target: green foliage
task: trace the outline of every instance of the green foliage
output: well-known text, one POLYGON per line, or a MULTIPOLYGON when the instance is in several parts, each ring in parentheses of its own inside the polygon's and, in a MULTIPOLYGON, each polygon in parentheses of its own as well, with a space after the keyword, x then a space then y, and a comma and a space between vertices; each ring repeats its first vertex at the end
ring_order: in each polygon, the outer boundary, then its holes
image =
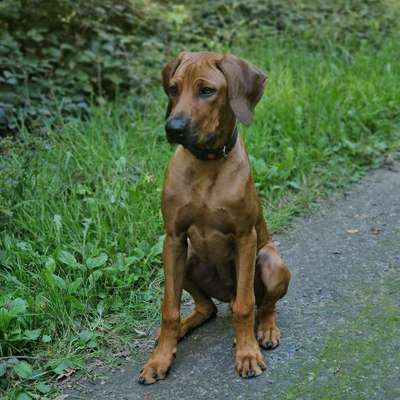
MULTIPOLYGON (((0 104, 3 116, 0 122, 12 129, 16 128, 17 120, 11 116, 20 117, 20 123, 28 122, 35 127, 35 122, 47 121, 55 122, 63 115, 81 115, 87 111, 88 103, 95 97, 100 101, 105 97, 113 96, 118 91, 140 90, 147 83, 141 73, 145 67, 138 55, 139 48, 143 46, 142 37, 151 33, 145 25, 156 26, 152 12, 144 17, 145 7, 142 1, 131 2, 123 0, 115 1, 107 0, 95 1, 48 0, 21 1, 7 0, 0 5, 0 27, 4 28, 0 36, 0 63, 1 67, 0 82, 0 104)), ((145 52, 149 57, 155 55, 145 52)))
MULTIPOLYGON (((65 113, 77 113, 72 97, 81 92, 83 101, 110 96, 117 92, 138 93, 152 85, 165 58, 183 48, 223 48, 229 44, 234 45, 229 50, 248 59, 269 73, 269 83, 253 125, 244 132, 257 187, 262 196, 269 224, 273 230, 286 226, 292 215, 304 209, 319 195, 334 187, 341 187, 358 178, 367 166, 378 164, 381 153, 400 147, 400 42, 397 31, 387 36, 392 18, 379 11, 385 4, 380 2, 272 2, 216 1, 208 4, 187 2, 185 7, 174 2, 147 2, 146 14, 139 13, 144 3, 133 2, 140 22, 125 51, 121 48, 126 31, 133 27, 120 22, 132 15, 116 8, 118 24, 111 24, 113 13, 91 14, 86 7, 95 7, 90 0, 75 14, 75 2, 63 2, 58 9, 44 6, 44 0, 37 0, 34 12, 23 2, 2 2, 0 15, 7 15, 8 39, 18 44, 14 59, 20 61, 10 64, 10 51, 0 42, 0 61, 13 74, 22 72, 17 84, 0 82, 2 93, 15 93, 16 104, 0 99, 1 104, 14 104, 27 115, 40 104, 60 123, 59 130, 46 129, 46 137, 41 138, 22 127, 17 141, 7 137, 0 141, 0 356, 12 357, 0 363, 0 390, 13 390, 13 398, 33 396, 52 390, 40 379, 62 375, 83 366, 70 354, 98 351, 112 334, 132 333, 144 323, 157 318, 162 283, 161 258, 163 235, 159 199, 164 169, 173 150, 164 141, 163 122, 165 99, 160 89, 146 90, 139 101, 132 96, 98 107, 81 106, 89 114, 86 120, 62 118, 65 113), (104 37, 92 27, 94 23, 115 38, 112 27, 118 25, 119 35, 112 53, 100 53, 114 65, 101 61, 102 71, 117 71, 123 82, 116 83, 102 74, 100 85, 92 62, 76 59, 91 46, 99 50, 94 43, 104 37), (49 41, 62 52, 59 62, 45 61, 49 41), (49 361, 12 358, 32 353, 49 354, 49 361), (76 90, 80 70, 89 78, 88 89, 76 90), (129 54, 120 70, 116 48, 129 54), (36 30, 25 37, 23 33, 32 22, 36 30), (42 84, 59 94, 50 98, 42 84), (245 47, 241 45, 244 37, 253 37, 245 47), (80 52, 60 48, 67 43, 80 52), (22 59, 32 66, 20 69, 22 59), (60 97, 72 108, 60 106, 60 97), (24 96, 32 92, 41 94, 36 97, 24 96), (55 351, 69 356, 53 356, 55 351), (19 17, 25 24, 15 25, 19 17), (286 20, 284 28, 277 20, 286 20), (136 58, 130 53, 139 49, 136 58), (87 34, 91 41, 81 39, 87 34)), ((30 119, 33 129, 36 116, 30 119)))
POLYGON ((42 362, 39 366, 37 361, 31 361, 19 360, 16 358, 10 357, 5 360, 0 360, 0 394, 2 388, 12 381, 18 381, 15 389, 7 392, 8 396, 0 398, 5 399, 47 399, 47 396, 55 394, 56 388, 51 384, 50 379, 54 377, 60 382, 70 376, 83 367, 82 363, 75 358, 55 358, 47 362, 42 362))
POLYGON ((30 319, 28 315, 28 304, 23 298, 17 297, 12 299, 6 296, 0 296, 0 354, 5 354, 8 352, 17 351, 20 346, 23 348, 28 348, 37 341, 41 335, 41 328, 30 330, 28 328, 30 324, 30 319))
POLYGON ((395 13, 384 1, 364 0, 312 0, 292 1, 270 0, 266 1, 248 0, 182 1, 140 0, 3 0, 0 5, 0 131, 16 130, 18 126, 27 125, 33 130, 44 124, 59 124, 68 119, 87 114, 89 104, 93 102, 101 103, 121 92, 129 96, 137 96, 147 92, 159 79, 159 70, 164 62, 181 50, 224 49, 261 39, 271 41, 282 38, 304 44, 312 49, 337 48, 341 43, 341 51, 347 52, 351 48, 356 48, 365 40, 379 44, 382 35, 387 35, 394 25, 395 13))

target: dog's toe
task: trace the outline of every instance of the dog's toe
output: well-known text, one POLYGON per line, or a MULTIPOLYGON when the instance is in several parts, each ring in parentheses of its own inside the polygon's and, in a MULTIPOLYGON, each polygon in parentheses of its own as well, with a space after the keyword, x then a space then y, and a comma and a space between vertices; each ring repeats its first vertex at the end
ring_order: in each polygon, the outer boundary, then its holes
POLYGON ((278 347, 279 345, 279 341, 259 341, 260 347, 265 350, 272 350, 278 347))
POLYGON ((266 369, 266 365, 264 361, 263 357, 259 349, 257 347, 255 350, 239 351, 237 349, 236 362, 236 367, 239 374, 242 378, 251 378, 255 377, 259 375, 266 369))
POLYGON ((257 334, 257 339, 259 344, 262 349, 267 350, 272 350, 279 346, 280 340, 280 332, 278 328, 275 324, 269 325, 271 324, 263 324, 258 327, 257 334))
POLYGON ((257 373, 253 370, 249 370, 247 373, 247 378, 251 378, 255 376, 256 374, 257 373))

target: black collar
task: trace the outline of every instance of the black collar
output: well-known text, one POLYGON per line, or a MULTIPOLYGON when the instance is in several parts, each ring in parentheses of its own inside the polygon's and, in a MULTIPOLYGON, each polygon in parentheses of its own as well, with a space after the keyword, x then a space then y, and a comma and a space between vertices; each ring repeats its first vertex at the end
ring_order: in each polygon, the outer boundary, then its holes
POLYGON ((235 145, 238 137, 238 130, 236 125, 234 130, 228 142, 223 146, 219 148, 213 149, 202 149, 193 145, 184 144, 184 147, 190 151, 197 159, 202 160, 217 160, 222 158, 226 158, 229 153, 235 145))

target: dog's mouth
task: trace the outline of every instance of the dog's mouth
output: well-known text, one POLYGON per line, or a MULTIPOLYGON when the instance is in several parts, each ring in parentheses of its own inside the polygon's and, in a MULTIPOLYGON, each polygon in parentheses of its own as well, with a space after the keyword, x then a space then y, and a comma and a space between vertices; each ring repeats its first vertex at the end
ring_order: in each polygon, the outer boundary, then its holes
POLYGON ((166 136, 169 143, 174 144, 179 144, 185 146, 183 147, 192 146, 196 146, 197 140, 198 140, 198 136, 197 131, 193 130, 189 130, 191 131, 180 134, 171 134, 167 132, 166 136))
POLYGON ((174 144, 178 144, 182 145, 187 148, 191 148, 195 147, 203 150, 212 149, 215 145, 218 139, 218 134, 213 132, 206 134, 204 139, 200 140, 200 136, 197 130, 193 129, 188 133, 180 135, 171 135, 167 133, 167 139, 169 143, 174 144))

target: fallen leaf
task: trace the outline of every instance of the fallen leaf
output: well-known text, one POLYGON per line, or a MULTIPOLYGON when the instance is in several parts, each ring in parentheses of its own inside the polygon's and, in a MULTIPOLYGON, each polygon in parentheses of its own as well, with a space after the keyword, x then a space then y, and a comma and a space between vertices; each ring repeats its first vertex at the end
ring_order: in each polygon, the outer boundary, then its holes
POLYGON ((67 368, 64 372, 57 377, 57 382, 63 382, 69 380, 72 375, 76 372, 76 369, 72 368, 67 368))

